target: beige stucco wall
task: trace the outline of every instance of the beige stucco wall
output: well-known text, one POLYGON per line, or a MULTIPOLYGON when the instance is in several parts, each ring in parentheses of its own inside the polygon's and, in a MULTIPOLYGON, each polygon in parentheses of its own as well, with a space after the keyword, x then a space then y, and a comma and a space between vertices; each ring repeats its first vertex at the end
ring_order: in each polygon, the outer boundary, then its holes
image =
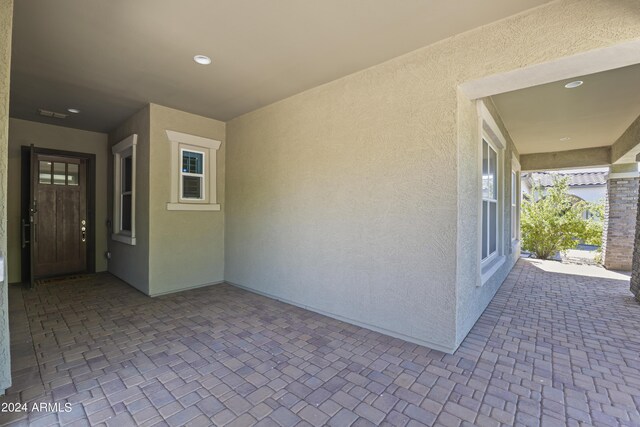
POLYGON ((481 192, 479 163, 481 138, 477 105, 466 101, 460 93, 458 115, 460 132, 457 138, 460 144, 458 148, 461 158, 469 158, 467 168, 460 169, 458 181, 461 187, 459 194, 464 197, 459 202, 457 245, 457 272, 456 347, 460 344, 495 294, 520 256, 520 241, 511 239, 511 190, 511 170, 518 170, 519 153, 495 106, 490 98, 482 100, 506 142, 506 146, 499 155, 503 157, 502 166, 498 171, 499 191, 502 195, 499 209, 502 214, 502 225, 499 226, 501 246, 499 253, 504 259, 503 265, 483 281, 483 273, 480 261, 481 217, 480 213, 482 200, 481 192), (516 163, 512 162, 515 156, 516 163))
POLYGON ((96 271, 107 271, 107 262, 104 254, 107 249, 107 200, 106 196, 107 182, 107 134, 92 132, 45 124, 12 118, 9 126, 9 186, 11 190, 8 195, 8 218, 9 236, 8 243, 9 255, 8 259, 10 272, 9 281, 12 283, 21 281, 21 245, 20 222, 22 217, 20 196, 21 182, 21 147, 32 144, 39 148, 43 148, 94 154, 96 159, 96 179, 95 198, 96 208, 93 220, 95 225, 96 239, 96 247, 95 260, 96 271))
MULTIPOLYGON (((166 129, 217 140, 223 142, 217 153, 217 179, 218 201, 224 209, 225 123, 151 103, 109 134, 110 146, 134 133, 138 134, 136 169, 136 246, 109 240, 109 245, 112 255, 108 270, 147 295, 154 296, 224 281, 224 210, 211 212, 193 211, 168 211, 166 205, 170 201, 171 175, 171 145, 166 134, 166 129)), ((112 155, 109 159, 109 212, 112 217, 112 155)))
MULTIPOLYGON (((491 25, 480 28, 452 39, 449 48, 455 52, 452 59, 459 65, 449 84, 478 79, 487 76, 557 59, 635 39, 640 36, 640 2, 629 0, 570 0, 554 2, 491 25)), ((481 287, 476 287, 480 261, 476 251, 474 256, 470 255, 476 246, 480 233, 478 214, 480 181, 468 172, 478 165, 479 147, 477 143, 477 121, 468 119, 475 104, 459 95, 456 110, 459 119, 456 127, 458 147, 458 202, 459 206, 457 255, 458 261, 457 294, 458 305, 457 326, 457 344, 463 340, 499 287, 495 283, 488 283, 481 287)), ((502 270, 496 274, 497 278, 504 277, 506 273, 502 270)))
POLYGON ((308 91, 243 116, 228 122, 227 180, 226 279, 231 282, 324 313, 439 349, 452 349, 455 342, 455 305, 456 159, 454 135, 455 116, 447 106, 455 95, 455 87, 440 84, 442 71, 429 67, 429 54, 408 55, 308 91))
MULTIPOLYGON (((0 251, 0 257, 4 257, 7 252, 7 205, 8 147, 10 68, 11 58, 11 39, 13 8, 13 0, 0 0, 0 202, 0 251)), ((11 385, 10 368, 8 312, 7 273, 6 270, 0 278, 0 396, 11 385)))
MULTIPOLYGON (((109 146, 111 147, 134 133, 138 135, 136 153, 136 192, 135 211, 136 245, 130 245, 112 240, 109 233, 108 244, 112 256, 108 264, 108 271, 120 278, 145 294, 149 294, 149 249, 150 245, 149 228, 149 207, 150 135, 150 107, 146 106, 109 133, 109 146)), ((108 188, 107 193, 109 218, 113 219, 113 156, 109 148, 108 153, 108 188)))
POLYGON ((149 215, 151 243, 150 248, 150 295, 158 295, 224 281, 224 215, 225 197, 224 188, 225 166, 225 123, 216 120, 157 105, 151 103, 150 110, 151 127, 150 187, 149 215), (217 188, 218 202, 223 208, 219 211, 167 211, 166 204, 170 201, 171 173, 171 145, 166 134, 166 129, 221 141, 222 143, 217 153, 217 188))
POLYGON ((464 337, 497 289, 497 285, 476 287, 479 268, 477 256, 479 180, 477 176, 479 148, 474 102, 457 95, 457 86, 468 81, 636 38, 640 33, 640 3, 636 1, 562 0, 454 37, 236 118, 227 125, 226 280, 322 312, 445 350, 452 350, 464 337))

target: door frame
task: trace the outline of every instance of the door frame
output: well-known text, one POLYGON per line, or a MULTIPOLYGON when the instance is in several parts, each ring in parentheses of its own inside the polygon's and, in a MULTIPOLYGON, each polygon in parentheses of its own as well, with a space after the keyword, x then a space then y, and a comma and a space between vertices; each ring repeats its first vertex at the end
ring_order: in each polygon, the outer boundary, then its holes
MULTIPOLYGON (((87 235, 89 242, 86 246, 87 268, 85 273, 95 273, 96 235, 96 199, 95 195, 96 191, 96 169, 95 167, 96 155, 94 154, 53 149, 46 148, 34 147, 34 153, 37 154, 78 158, 86 160, 86 189, 87 217, 89 220, 87 226, 87 235)), ((30 195, 30 189, 32 182, 30 150, 30 146, 21 146, 21 209, 20 214, 22 219, 28 218, 27 213, 31 204, 30 195)), ((31 279, 30 274, 31 258, 30 243, 24 248, 22 248, 21 271, 21 277, 22 283, 29 283, 31 279)))

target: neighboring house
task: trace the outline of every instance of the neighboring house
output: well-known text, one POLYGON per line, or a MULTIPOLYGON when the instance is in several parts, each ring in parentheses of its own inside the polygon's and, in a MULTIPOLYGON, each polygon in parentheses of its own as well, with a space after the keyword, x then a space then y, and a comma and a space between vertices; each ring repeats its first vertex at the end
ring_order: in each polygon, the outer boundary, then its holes
MULTIPOLYGON (((608 170, 602 169, 595 170, 562 172, 531 172, 522 174, 522 196, 530 194, 535 185, 539 185, 544 189, 553 186, 555 177, 568 177, 568 192, 581 200, 592 203, 604 202, 607 195, 607 184, 608 170)), ((590 216, 587 211, 586 216, 590 216)))
MULTIPOLYGON (((0 0, 0 250, 8 256, 8 282, 24 281, 32 265, 42 274, 108 271, 150 297, 225 282, 447 353, 457 349, 519 258, 520 171, 635 163, 637 102, 640 20, 638 1, 585 1, 467 2, 460 15, 452 15, 453 2, 379 2, 337 7, 335 2, 315 2, 310 14, 295 2, 254 2, 202 3, 188 8, 188 2, 97 2, 92 3, 16 1, 13 45, 11 39, 12 0, 0 0), (58 235, 45 226, 31 250, 21 220, 29 225, 30 187, 38 199, 35 225, 61 223, 58 235), (195 54, 211 54, 213 61, 208 69, 191 61, 195 54), (560 146, 557 139, 575 131, 586 134, 560 146), (53 199, 70 208, 74 214, 55 214, 53 199), (59 263, 51 252, 58 247, 67 258, 59 263), (545 126, 562 114, 561 126, 545 126), (9 109, 9 65, 12 83, 9 109)), ((0 291, 0 392, 8 385, 7 279, 0 291)))

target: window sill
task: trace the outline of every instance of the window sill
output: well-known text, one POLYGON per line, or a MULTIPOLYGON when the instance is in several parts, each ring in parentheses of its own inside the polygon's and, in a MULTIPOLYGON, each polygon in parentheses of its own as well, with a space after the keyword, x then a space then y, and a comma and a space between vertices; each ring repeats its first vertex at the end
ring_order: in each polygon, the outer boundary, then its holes
POLYGON ((186 203, 167 203, 167 210, 174 211, 220 211, 221 209, 220 204, 208 204, 186 203))
POLYGON ((126 235, 118 234, 112 234, 111 236, 112 240, 131 245, 136 245, 136 239, 137 238, 126 235))
POLYGON ((485 264, 481 266, 481 275, 479 287, 483 286, 499 269, 506 261, 506 256, 497 256, 485 264))

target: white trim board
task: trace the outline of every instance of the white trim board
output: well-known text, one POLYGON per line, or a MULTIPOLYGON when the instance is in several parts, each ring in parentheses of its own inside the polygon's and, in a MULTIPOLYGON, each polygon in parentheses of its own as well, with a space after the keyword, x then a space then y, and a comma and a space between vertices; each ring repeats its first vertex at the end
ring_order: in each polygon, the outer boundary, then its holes
POLYGON ((171 142, 175 142, 217 150, 220 149, 221 141, 180 132, 170 130, 166 130, 167 136, 171 142))

